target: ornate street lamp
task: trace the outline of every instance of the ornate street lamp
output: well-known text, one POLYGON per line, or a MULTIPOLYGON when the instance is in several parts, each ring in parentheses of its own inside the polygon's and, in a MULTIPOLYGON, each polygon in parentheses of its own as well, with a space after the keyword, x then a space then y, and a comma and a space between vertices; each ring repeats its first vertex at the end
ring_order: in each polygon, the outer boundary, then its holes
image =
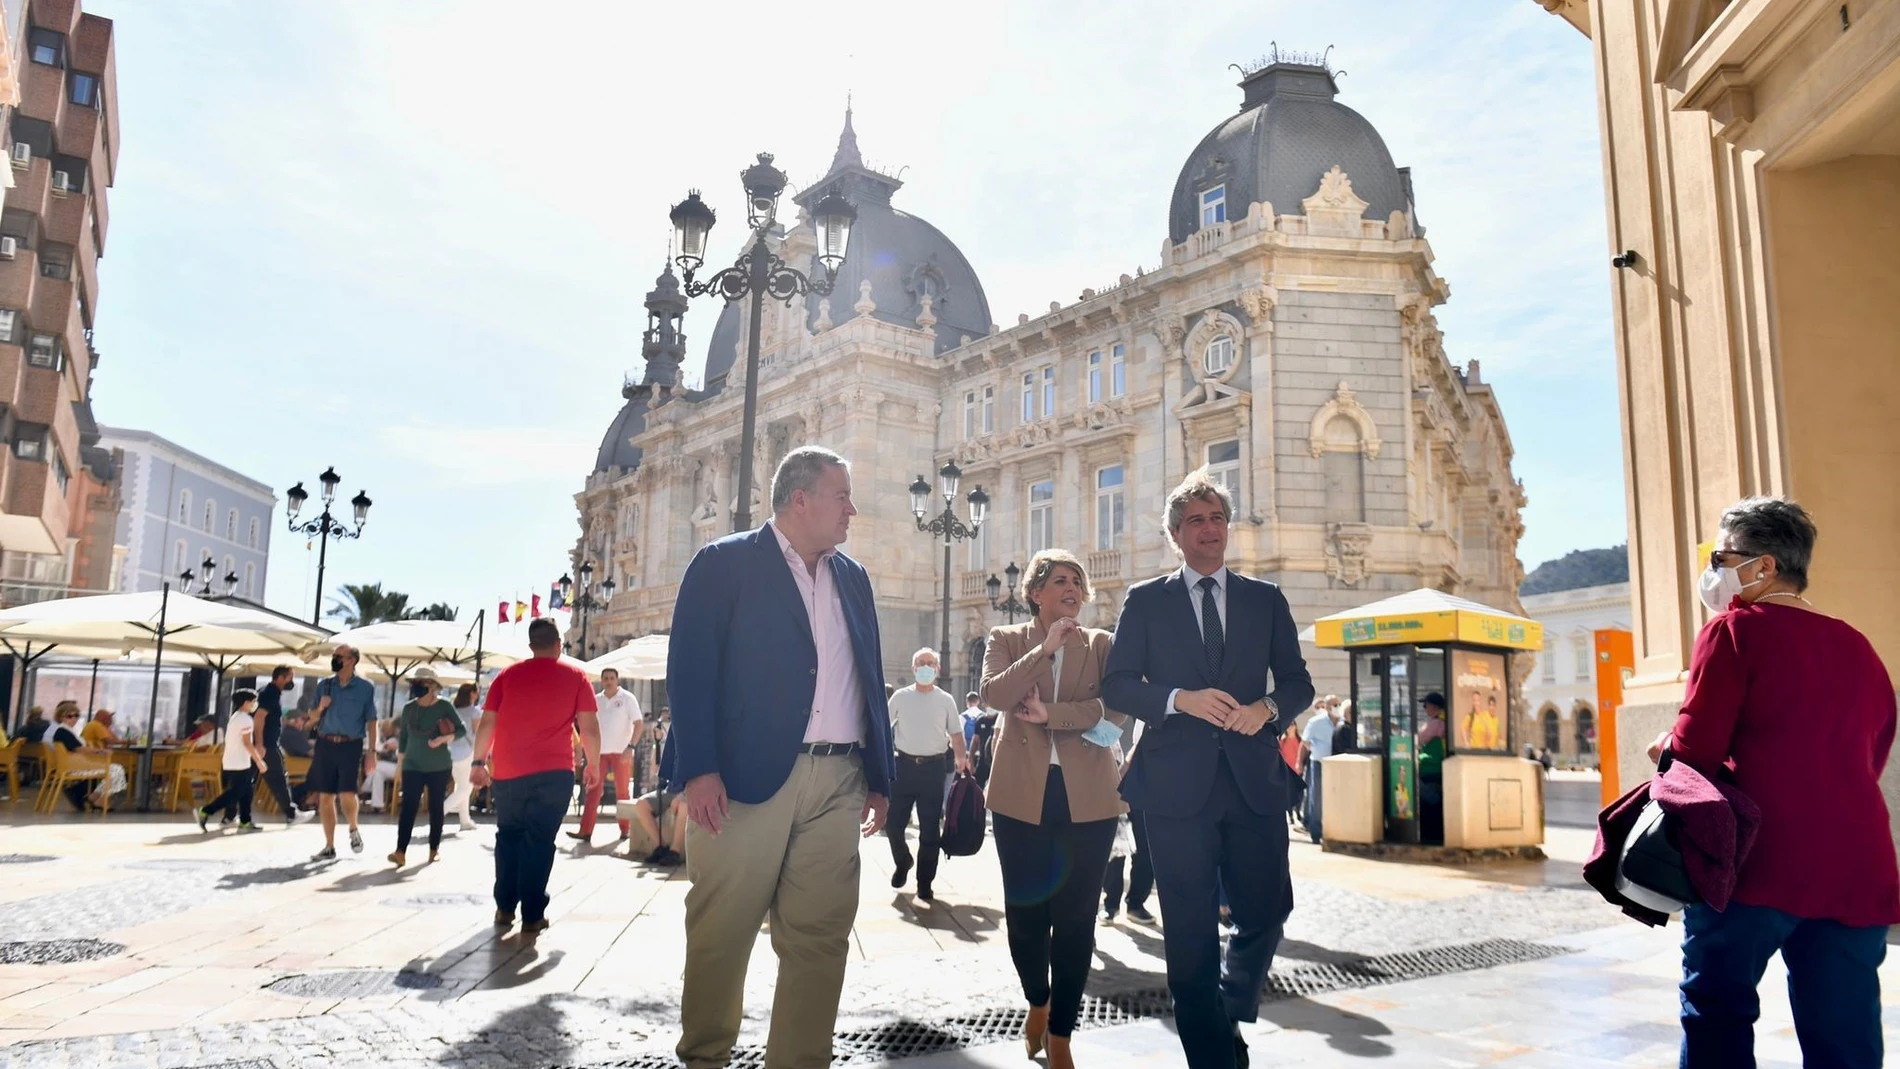
MULTIPOLYGON (((179 575, 179 585, 182 593, 206 597, 216 596, 215 584, 216 562, 208 555, 201 563, 202 578, 189 568, 179 575)), ((235 593, 239 578, 234 571, 226 575, 222 581, 225 585, 224 595, 229 596, 235 593)))
POLYGON ((321 515, 300 524, 297 517, 310 497, 300 481, 286 493, 288 530, 319 539, 320 552, 316 587, 317 591, 312 620, 313 625, 320 623, 324 586, 324 574, 327 563, 327 542, 331 537, 353 539, 360 538, 372 501, 363 490, 348 502, 353 508, 354 528, 347 527, 333 516, 331 510, 341 479, 332 465, 319 476, 323 509, 321 515))
POLYGON ((988 594, 990 603, 993 609, 1006 614, 1009 624, 1013 625, 1016 615, 1029 615, 1030 607, 1018 599, 1016 595, 1021 569, 1012 561, 1005 570, 1006 581, 1000 580, 992 573, 985 584, 988 594), (1005 587, 1005 581, 1009 592, 1008 599, 998 602, 999 595, 1005 587))
POLYGON ((597 587, 590 581, 594 571, 591 561, 584 561, 578 569, 582 579, 580 594, 576 597, 572 596, 574 584, 568 575, 563 574, 557 582, 563 593, 563 598, 579 617, 581 629, 580 640, 581 659, 585 660, 589 651, 588 632, 591 615, 595 610, 610 607, 616 586, 611 576, 597 587), (593 596, 597 588, 603 596, 598 600, 593 596))
POLYGON ((941 611, 940 678, 947 681, 951 676, 951 653, 949 641, 952 582, 952 547, 955 541, 974 538, 986 519, 989 497, 980 486, 968 494, 970 520, 967 525, 956 515, 955 502, 962 471, 952 461, 947 461, 938 472, 939 488, 944 504, 942 512, 932 518, 926 518, 931 506, 931 485, 920 473, 908 489, 918 530, 943 539, 943 581, 941 611))
POLYGON ((773 155, 764 152, 740 176, 746 196, 748 222, 753 231, 748 245, 735 264, 699 282, 694 276, 704 262, 710 230, 717 216, 694 189, 668 213, 675 230, 676 260, 682 271, 685 293, 691 298, 713 293, 730 303, 751 297, 746 363, 740 465, 734 521, 735 530, 750 529, 757 400, 757 385, 762 329, 762 303, 765 296, 788 303, 808 293, 829 296, 844 258, 851 227, 856 219, 856 208, 835 193, 825 196, 812 207, 812 222, 818 245, 817 261, 824 270, 824 278, 813 278, 784 263, 768 246, 767 238, 775 224, 778 201, 788 182, 784 173, 773 166, 773 155))

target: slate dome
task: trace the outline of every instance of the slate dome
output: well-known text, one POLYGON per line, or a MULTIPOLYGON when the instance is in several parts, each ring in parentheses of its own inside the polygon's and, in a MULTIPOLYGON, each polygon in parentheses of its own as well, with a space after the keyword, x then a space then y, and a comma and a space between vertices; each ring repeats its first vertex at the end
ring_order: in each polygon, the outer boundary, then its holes
POLYGON ((1412 213, 1409 170, 1397 167, 1375 127, 1355 110, 1337 102, 1338 87, 1332 71, 1322 64, 1272 62, 1242 78, 1242 110, 1207 134, 1184 163, 1174 189, 1170 212, 1169 237, 1176 244, 1202 228, 1202 195, 1217 188, 1223 189, 1226 219, 1243 219, 1251 203, 1266 201, 1280 214, 1298 214, 1301 202, 1318 190, 1322 177, 1336 164, 1346 173, 1356 194, 1369 203, 1362 217, 1383 222, 1394 211, 1412 213))
POLYGON ((645 394, 629 397, 606 431, 598 451, 594 471, 601 472, 618 470, 629 471, 639 466, 644 451, 630 443, 630 439, 644 431, 647 402, 645 394))
MULTIPOLYGON (((924 294, 931 295, 938 353, 958 347, 964 334, 972 338, 989 335, 992 322, 984 290, 968 260, 948 237, 922 218, 894 208, 890 200, 902 181, 866 166, 858 147, 850 110, 828 174, 796 195, 795 202, 806 209, 831 191, 842 194, 858 211, 830 302, 830 320, 837 325, 853 317, 862 281, 870 280, 875 319, 916 328, 924 294)), ((705 395, 721 392, 742 341, 744 302, 724 306, 708 341, 703 377, 705 395)), ((814 294, 805 298, 807 327, 817 322, 821 298, 814 294)), ((822 276, 822 268, 812 261, 793 265, 812 276, 822 276)))

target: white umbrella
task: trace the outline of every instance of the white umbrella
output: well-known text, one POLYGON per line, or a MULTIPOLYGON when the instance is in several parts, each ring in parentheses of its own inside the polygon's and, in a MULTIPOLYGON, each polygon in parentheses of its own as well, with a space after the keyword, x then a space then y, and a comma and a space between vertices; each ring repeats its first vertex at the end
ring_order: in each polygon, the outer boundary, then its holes
POLYGON ((669 640, 667 635, 656 634, 640 637, 585 664, 585 668, 591 676, 610 668, 616 670, 622 679, 656 680, 665 678, 669 640))
POLYGON ((337 633, 324 644, 329 648, 347 644, 357 649, 364 660, 374 663, 399 664, 403 662, 426 663, 471 664, 479 660, 484 667, 502 667, 531 656, 525 646, 504 639, 486 636, 482 620, 470 623, 432 620, 393 621, 366 625, 337 633))
MULTIPOLYGON (((94 649, 151 649, 154 663, 152 700, 145 734, 149 739, 155 726, 160 663, 187 655, 219 670, 248 656, 263 654, 295 655, 321 642, 329 632, 289 617, 241 603, 210 601, 171 591, 168 584, 158 592, 99 595, 36 603, 0 611, 0 635, 8 644, 42 642, 54 648, 66 645, 94 649)), ((139 773, 141 808, 150 806, 150 751, 141 754, 139 773)))

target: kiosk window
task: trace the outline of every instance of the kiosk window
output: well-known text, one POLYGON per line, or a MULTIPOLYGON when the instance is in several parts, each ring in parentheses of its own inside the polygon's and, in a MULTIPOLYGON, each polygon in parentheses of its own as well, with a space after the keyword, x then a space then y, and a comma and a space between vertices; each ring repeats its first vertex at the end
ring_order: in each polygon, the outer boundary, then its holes
POLYGON ((1508 715, 1505 660, 1503 655, 1455 649, 1452 654, 1451 711, 1454 751, 1504 752, 1508 750, 1508 715))

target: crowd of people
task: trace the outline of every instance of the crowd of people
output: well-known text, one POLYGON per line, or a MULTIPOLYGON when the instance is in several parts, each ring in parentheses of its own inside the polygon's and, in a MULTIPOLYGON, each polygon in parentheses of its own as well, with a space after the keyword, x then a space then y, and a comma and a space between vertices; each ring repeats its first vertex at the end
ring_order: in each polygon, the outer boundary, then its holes
MULTIPOLYGON (((531 657, 445 702, 434 672, 414 672, 409 703, 382 722, 351 647, 338 648, 307 716, 286 718, 282 697, 296 684, 285 667, 261 691, 237 690, 223 736, 224 791, 196 814, 250 827, 259 775, 291 821, 297 820, 282 750, 292 730, 308 734, 313 758, 303 786, 325 834, 314 862, 335 859, 338 826, 361 853, 358 792, 389 755, 400 797, 392 865, 404 866, 426 795, 430 862, 437 859, 449 811, 467 828, 475 792, 486 793, 495 819, 495 926, 546 929, 557 836, 579 789, 578 841, 592 842, 607 779, 626 806, 616 820, 621 841, 642 829, 652 865, 685 865, 689 876, 679 1058, 690 1069, 716 1069, 733 1057, 754 941, 768 919, 778 964, 765 1061, 788 1067, 827 1065, 859 896, 861 840, 884 835, 893 862, 892 886, 934 904, 948 784, 966 776, 983 787, 1003 889, 1008 948, 1026 1008, 1025 1051, 1067 1069, 1099 925, 1160 924, 1179 1043, 1191 1069, 1245 1069, 1251 1059, 1241 1026, 1253 1021, 1294 900, 1287 845, 1294 829, 1323 838, 1325 761, 1358 747, 1350 701, 1315 694, 1287 600, 1276 587, 1226 567, 1231 499, 1220 483, 1197 471, 1166 496, 1164 528, 1182 566, 1127 590, 1113 634, 1079 622, 1095 592, 1081 558, 1060 548, 1037 552, 1025 575, 1031 619, 989 632, 979 688, 957 700, 941 686, 938 650, 915 650, 907 686, 886 686, 874 590, 863 567, 840 551, 855 515, 848 464, 829 449, 795 448, 773 476, 769 522, 705 545, 686 569, 675 605, 666 675, 671 712, 655 790, 635 799, 632 754, 651 728, 614 672, 593 682, 560 659, 561 635, 551 619, 529 625, 531 657)), ((1683 1066, 1750 1065, 1757 984, 1774 952, 1786 958, 1798 1035, 1811 1064, 1879 1065, 1881 1004, 1877 974, 1889 926, 1900 920, 1900 877, 1878 781, 1897 728, 1893 684, 1867 640, 1804 597, 1816 528, 1795 503, 1752 498, 1727 512, 1701 591, 1713 617, 1698 639, 1680 719, 1652 745, 1652 756, 1724 785, 1754 843, 1726 858, 1722 893, 1686 906, 1681 1005, 1683 1066), (1818 677, 1832 680, 1831 715, 1823 721, 1788 716, 1818 677)), ((1442 814, 1448 719, 1444 695, 1422 695, 1416 733, 1419 800, 1442 814)), ((64 701, 38 731, 44 744, 95 751, 116 741, 108 711, 81 728, 78 706, 64 701)), ((74 805, 124 784, 78 784, 74 805)))

